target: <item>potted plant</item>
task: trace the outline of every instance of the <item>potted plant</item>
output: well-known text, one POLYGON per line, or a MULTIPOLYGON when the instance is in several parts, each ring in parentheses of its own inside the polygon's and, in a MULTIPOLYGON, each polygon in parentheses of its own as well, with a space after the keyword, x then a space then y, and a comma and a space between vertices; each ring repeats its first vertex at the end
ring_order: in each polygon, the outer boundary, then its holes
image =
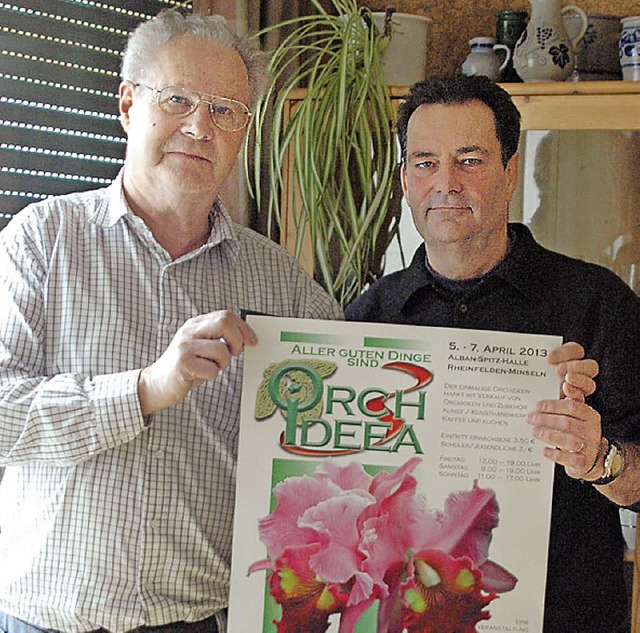
POLYGON ((359 294, 367 284, 382 274, 385 251, 397 234, 401 194, 398 190, 398 152, 393 129, 394 114, 389 89, 384 80, 381 54, 390 37, 375 27, 370 9, 358 7, 356 0, 331 0, 335 15, 325 10, 318 0, 311 0, 317 13, 279 23, 267 29, 290 27, 292 31, 272 53, 271 66, 274 82, 257 106, 253 123, 255 164, 249 175, 259 208, 268 210, 270 227, 273 216, 279 221, 283 210, 281 199, 285 178, 291 179, 289 204, 295 209, 296 235, 295 256, 300 257, 305 241, 311 244, 316 277, 344 306, 359 294), (285 106, 291 91, 301 86, 307 87, 290 113, 285 106), (268 169, 261 171, 262 161, 267 161, 268 169))

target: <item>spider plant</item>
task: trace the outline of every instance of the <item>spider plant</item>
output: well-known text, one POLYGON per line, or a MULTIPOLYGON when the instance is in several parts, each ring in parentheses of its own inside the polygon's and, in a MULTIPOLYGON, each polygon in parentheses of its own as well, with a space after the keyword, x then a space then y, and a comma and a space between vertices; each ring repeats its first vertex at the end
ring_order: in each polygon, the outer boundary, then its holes
POLYGON ((393 129, 394 114, 389 89, 384 80, 381 55, 389 36, 375 29, 369 8, 358 8, 356 0, 330 0, 336 16, 325 10, 318 0, 312 0, 316 13, 280 23, 262 31, 285 27, 293 28, 271 55, 273 83, 256 108, 253 124, 254 166, 249 178, 260 209, 268 211, 268 224, 281 219, 285 203, 292 209, 296 229, 295 256, 300 258, 305 244, 311 244, 316 278, 344 305, 361 293, 364 287, 382 274, 385 252, 397 233, 401 199, 397 187, 398 152, 393 129), (289 114, 286 105, 292 89, 306 85, 306 89, 289 114), (265 159, 269 168, 263 173, 260 166, 265 159))

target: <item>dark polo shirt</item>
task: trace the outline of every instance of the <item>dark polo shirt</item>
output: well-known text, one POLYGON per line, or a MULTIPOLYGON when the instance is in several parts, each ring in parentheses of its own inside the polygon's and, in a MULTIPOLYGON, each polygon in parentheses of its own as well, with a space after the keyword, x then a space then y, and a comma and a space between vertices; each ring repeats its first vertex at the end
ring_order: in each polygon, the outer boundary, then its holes
MULTIPOLYGON (((586 356, 597 360, 600 366, 596 393, 586 401, 601 414, 604 433, 609 438, 640 442, 640 299, 612 272, 602 267, 564 256, 541 247, 523 224, 509 224, 511 246, 505 260, 475 283, 452 284, 442 280, 425 266, 425 246, 421 244, 407 268, 383 278, 345 309, 348 320, 561 335, 565 341, 576 341, 585 348, 586 356)), ((622 563, 624 547, 617 507, 594 489, 567 476, 563 468, 556 467, 554 486, 545 615, 545 633, 614 633, 625 616, 626 602, 622 563)), ((522 542, 522 555, 529 558, 538 555, 522 542)))

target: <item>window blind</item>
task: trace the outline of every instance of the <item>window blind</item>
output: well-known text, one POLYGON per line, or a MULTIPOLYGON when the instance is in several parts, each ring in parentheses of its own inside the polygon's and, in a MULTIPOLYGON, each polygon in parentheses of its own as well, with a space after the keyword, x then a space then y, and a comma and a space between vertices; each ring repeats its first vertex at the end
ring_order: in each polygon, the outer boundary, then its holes
POLYGON ((117 94, 121 56, 129 32, 139 23, 152 17, 165 7, 190 12, 192 3, 168 0, 113 1, 73 0, 14 0, 0 4, 0 229, 26 204, 49 196, 104 186, 116 175, 123 163, 126 140, 118 119, 117 94))

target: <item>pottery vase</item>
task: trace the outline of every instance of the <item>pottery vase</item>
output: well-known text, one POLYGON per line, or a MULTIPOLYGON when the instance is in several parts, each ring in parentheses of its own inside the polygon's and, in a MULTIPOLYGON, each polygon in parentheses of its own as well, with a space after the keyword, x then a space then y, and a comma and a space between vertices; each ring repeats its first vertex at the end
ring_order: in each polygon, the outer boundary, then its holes
POLYGON ((546 81, 564 81, 572 74, 575 62, 575 47, 584 34, 588 25, 587 16, 582 9, 574 5, 562 6, 562 0, 528 0, 531 7, 531 16, 527 25, 514 49, 513 64, 517 73, 525 82, 546 81), (569 38, 563 20, 563 15, 571 12, 580 16, 581 26, 575 37, 569 38))
POLYGON ((629 16, 621 20, 622 30, 619 45, 619 54, 620 64, 624 80, 629 81, 640 81, 640 16, 629 16))

